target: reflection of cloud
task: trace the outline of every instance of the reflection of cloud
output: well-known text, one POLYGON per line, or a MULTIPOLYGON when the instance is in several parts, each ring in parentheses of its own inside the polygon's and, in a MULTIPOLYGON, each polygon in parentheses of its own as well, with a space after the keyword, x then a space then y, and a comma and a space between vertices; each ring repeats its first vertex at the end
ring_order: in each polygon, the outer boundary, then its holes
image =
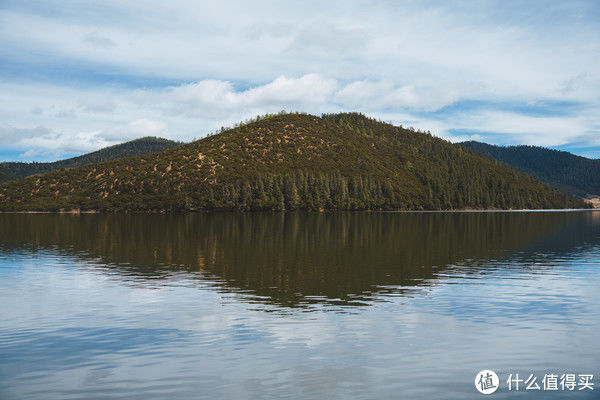
POLYGON ((336 328, 327 318, 327 314, 312 314, 308 318, 311 323, 307 323, 300 317, 292 323, 278 324, 272 324, 267 327, 268 331, 275 339, 274 341, 276 345, 283 345, 295 343, 300 343, 308 347, 313 348, 329 343, 334 343, 339 333, 336 328))

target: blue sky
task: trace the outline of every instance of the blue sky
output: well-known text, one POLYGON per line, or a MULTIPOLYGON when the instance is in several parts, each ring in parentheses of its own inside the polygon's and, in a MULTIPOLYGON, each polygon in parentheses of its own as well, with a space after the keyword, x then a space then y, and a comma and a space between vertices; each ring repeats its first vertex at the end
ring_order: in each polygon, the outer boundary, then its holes
POLYGON ((280 2, 124 1, 83 2, 71 0, 30 2, 3 0, 0 5, 0 160, 44 161, 75 155, 149 134, 187 141, 258 114, 285 109, 312 112, 360 111, 382 120, 426 130, 451 141, 474 139, 497 144, 530 144, 562 149, 599 159, 600 155, 600 3, 593 1, 485 1, 469 2, 437 1, 316 1, 280 2))

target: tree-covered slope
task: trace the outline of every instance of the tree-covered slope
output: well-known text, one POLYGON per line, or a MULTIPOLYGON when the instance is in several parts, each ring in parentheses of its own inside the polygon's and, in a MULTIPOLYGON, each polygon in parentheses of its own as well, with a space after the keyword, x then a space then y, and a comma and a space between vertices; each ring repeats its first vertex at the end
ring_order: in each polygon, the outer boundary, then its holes
POLYGON ((548 183, 553 187, 575 196, 600 195, 600 160, 594 160, 572 154, 567 152, 526 145, 502 147, 473 141, 459 143, 463 146, 507 164, 548 183))
POLYGON ((153 137, 145 137, 120 144, 104 148, 97 151, 80 156, 54 162, 41 163, 37 162, 4 162, 0 163, 0 183, 19 179, 30 175, 50 172, 58 170, 62 168, 70 168, 109 161, 122 158, 142 155, 163 150, 174 147, 181 144, 181 143, 166 139, 153 137))
POLYGON ((583 203, 559 192, 503 164, 430 135, 379 122, 357 114, 338 114, 319 117, 303 114, 285 114, 260 118, 255 121, 204 139, 157 153, 49 173, 0 186, 0 210, 34 210, 89 209, 111 211, 177 211, 211 209, 272 210, 293 209, 426 209, 491 208, 547 208, 584 207, 583 203))

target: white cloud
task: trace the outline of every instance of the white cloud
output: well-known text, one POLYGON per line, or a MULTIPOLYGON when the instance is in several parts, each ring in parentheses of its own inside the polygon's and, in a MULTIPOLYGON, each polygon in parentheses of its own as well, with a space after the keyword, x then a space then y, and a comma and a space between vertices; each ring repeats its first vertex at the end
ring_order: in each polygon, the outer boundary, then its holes
POLYGON ((24 137, 14 143, 11 147, 25 149, 20 158, 26 158, 33 155, 59 156, 66 154, 89 152, 111 144, 110 142, 101 139, 97 137, 98 132, 86 132, 70 133, 53 131, 46 129, 46 133, 35 137, 24 137))
POLYGON ((5 143, 13 143, 20 140, 32 138, 47 135, 52 132, 47 128, 40 126, 33 128, 17 128, 9 125, 5 125, 0 127, 0 140, 5 143))
POLYGON ((362 80, 349 83, 339 90, 336 95, 336 100, 344 104, 352 106, 359 106, 373 102, 373 100, 379 98, 382 93, 390 92, 394 88, 394 84, 390 81, 371 82, 371 81, 362 80))
POLYGON ((145 119, 139 119, 131 122, 123 126, 119 126, 105 131, 98 131, 95 136, 109 142, 122 142, 138 138, 147 136, 166 137, 170 136, 166 124, 160 121, 157 121, 145 119))
POLYGON ((93 130, 84 130, 70 129, 57 131, 44 126, 40 126, 33 128, 25 128, 8 125, 0 126, 0 141, 4 143, 2 150, 19 152, 19 158, 26 160, 57 158, 67 155, 90 152, 108 146, 141 137, 147 136, 172 137, 165 123, 159 120, 140 119, 109 128, 93 130))
POLYGON ((249 3, 182 1, 174 4, 153 0, 142 2, 106 0, 100 8, 72 0, 63 1, 60 8, 43 0, 35 3, 9 2, 0 10, 0 45, 8 65, 16 65, 19 73, 0 73, 0 121, 24 130, 42 126, 65 137, 65 141, 32 143, 52 149, 87 148, 86 139, 95 147, 121 136, 129 138, 147 131, 186 140, 257 114, 287 109, 318 113, 352 109, 420 128, 450 139, 494 132, 507 142, 556 145, 577 141, 593 145, 600 135, 600 47, 597 3, 592 1, 543 3, 523 2, 508 7, 505 2, 490 0, 467 5, 455 1, 431 2, 396 1, 372 5, 359 1, 312 1, 280 3, 268 0, 249 3), (548 100, 570 101, 581 107, 553 116, 536 117, 492 106, 501 103, 532 104, 548 100), (431 113, 454 103, 484 101, 489 107, 436 115, 431 113), (135 126, 136 121, 153 121, 149 124, 135 126))
POLYGON ((116 46, 115 42, 106 36, 99 32, 90 32, 84 36, 82 40, 86 43, 91 45, 95 47, 104 48, 108 48, 116 46))
POLYGON ((542 146, 560 146, 568 143, 573 139, 580 137, 586 133, 587 129, 577 117, 535 117, 506 112, 488 111, 473 117, 464 116, 458 123, 458 129, 463 129, 504 134, 508 136, 513 136, 510 140, 514 143, 521 143, 542 146))
POLYGON ((261 23, 256 23, 246 27, 244 30, 244 34, 251 40, 259 40, 263 38, 274 38, 276 39, 288 36, 289 32, 293 31, 293 26, 288 24, 280 23, 276 23, 265 21, 261 23))
MULTIPOLYGON (((241 91, 236 91, 232 83, 223 81, 209 80, 172 87, 166 93, 166 99, 178 105, 187 105, 201 113, 216 110, 229 110, 250 109, 273 106, 288 108, 292 107, 303 107, 326 102, 335 90, 338 83, 333 79, 327 78, 314 74, 308 74, 296 79, 281 76, 269 83, 241 91)), ((149 90, 144 90, 141 96, 148 96, 149 90)))
POLYGON ((368 34, 363 29, 349 28, 342 28, 323 20, 321 21, 315 21, 300 27, 289 46, 286 50, 296 53, 304 54, 306 51, 310 52, 315 51, 322 54, 324 53, 328 55, 334 54, 338 56, 349 53, 355 53, 357 49, 363 49, 368 41, 368 34))
POLYGON ((77 116, 76 111, 73 109, 63 109, 53 115, 57 118, 76 118, 77 116))
POLYGON ((40 107, 38 106, 31 108, 30 112, 35 115, 39 115, 43 113, 43 109, 40 107))
POLYGON ((326 102, 336 89, 337 83, 335 79, 328 78, 315 74, 309 74, 296 79, 289 79, 284 76, 280 76, 270 83, 250 89, 240 94, 242 102, 246 104, 263 104, 276 105, 287 104, 300 106, 304 106, 326 102))
POLYGON ((144 136, 161 136, 185 141, 201 137, 223 125, 229 125, 264 112, 276 112, 282 109, 305 111, 313 113, 359 110, 382 120, 426 130, 451 141, 470 140, 487 140, 486 133, 495 133, 494 141, 504 136, 503 142, 550 146, 559 146, 575 141, 594 144, 597 136, 591 127, 597 120, 593 109, 572 115, 546 116, 542 117, 497 110, 457 111, 444 118, 416 111, 435 111, 454 102, 451 90, 409 86, 396 86, 390 81, 369 81, 365 80, 345 82, 317 74, 308 74, 296 78, 281 76, 265 84, 239 90, 229 81, 205 80, 166 88, 105 90, 101 88, 94 91, 48 86, 38 88, 39 93, 30 93, 27 87, 11 85, 4 88, 6 93, 13 92, 4 99, 7 112, 13 107, 16 112, 12 116, 15 122, 0 132, 0 140, 26 151, 39 148, 46 148, 55 153, 83 152, 144 136), (32 107, 53 111, 49 113, 31 114, 32 107), (60 128, 34 128, 35 126, 60 128))
POLYGON ((33 159, 41 155, 44 155, 42 151, 38 150, 31 149, 19 155, 19 158, 26 159, 26 160, 33 159))
POLYGON ((99 98, 93 98, 91 99, 87 98, 79 101, 78 106, 82 111, 93 113, 106 113, 115 111, 116 106, 112 100, 107 98, 97 97, 99 98))

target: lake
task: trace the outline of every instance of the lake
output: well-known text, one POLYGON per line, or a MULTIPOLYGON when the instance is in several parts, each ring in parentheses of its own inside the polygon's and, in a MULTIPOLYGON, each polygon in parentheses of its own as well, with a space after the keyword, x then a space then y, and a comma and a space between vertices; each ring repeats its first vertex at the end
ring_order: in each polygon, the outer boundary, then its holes
POLYGON ((600 211, 572 212, 343 213, 216 213, 181 215, 90 215, 0 214, 0 399, 394 399, 459 399, 484 398, 473 385, 478 371, 489 369, 499 374, 500 388, 490 398, 598 398, 600 393, 600 211), (545 374, 592 374, 596 390, 524 390, 508 390, 508 375, 535 376, 540 387, 545 374))

